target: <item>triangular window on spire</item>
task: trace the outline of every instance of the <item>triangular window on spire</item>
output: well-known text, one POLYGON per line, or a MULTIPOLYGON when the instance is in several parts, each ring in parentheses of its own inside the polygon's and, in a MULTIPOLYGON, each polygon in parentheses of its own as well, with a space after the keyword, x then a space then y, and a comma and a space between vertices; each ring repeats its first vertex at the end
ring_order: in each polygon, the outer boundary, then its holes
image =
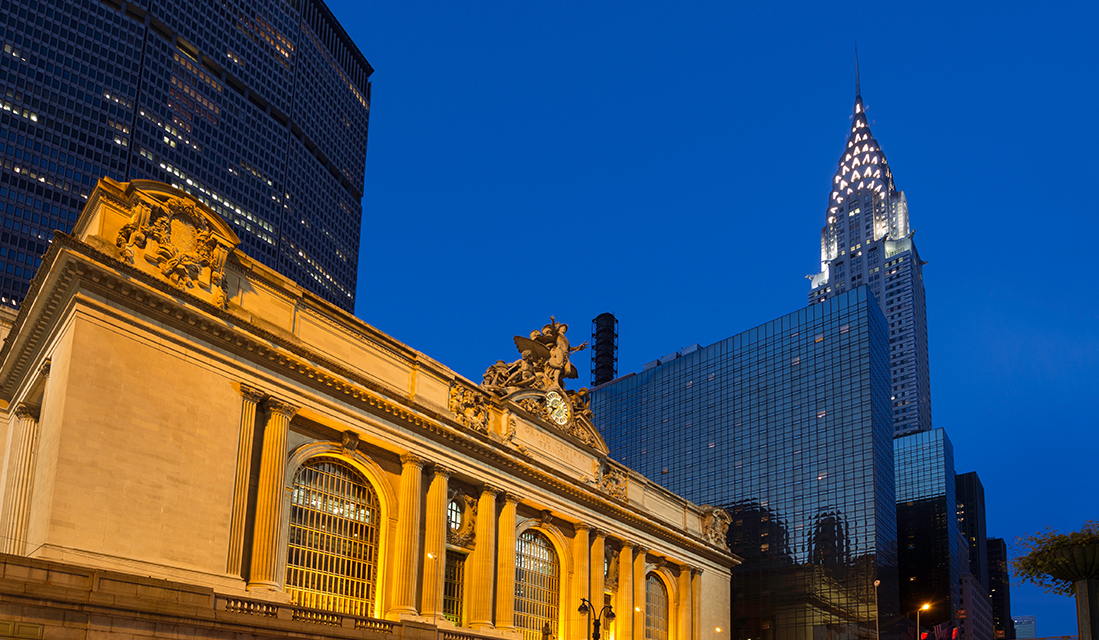
POLYGON ((860 163, 858 158, 857 157, 853 159, 852 166, 855 167, 860 166, 860 163))
POLYGON ((874 155, 871 160, 872 164, 878 164, 878 159, 879 159, 877 155, 874 155))

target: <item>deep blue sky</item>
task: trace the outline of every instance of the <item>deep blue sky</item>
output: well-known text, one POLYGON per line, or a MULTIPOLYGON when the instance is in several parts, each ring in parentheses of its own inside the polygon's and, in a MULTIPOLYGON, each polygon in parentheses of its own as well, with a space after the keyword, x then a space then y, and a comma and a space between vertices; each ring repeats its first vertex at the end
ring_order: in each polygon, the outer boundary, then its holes
MULTIPOLYGON (((550 314, 573 325, 578 344, 599 312, 613 311, 620 320, 620 374, 691 343, 709 344, 805 305, 809 273, 819 271, 819 238, 831 176, 846 138, 853 100, 853 44, 858 39, 868 116, 908 202, 926 277, 935 425, 949 430, 959 472, 977 470, 986 487, 988 534, 1008 539, 1049 526, 1068 531, 1099 515, 1095 463, 1099 369, 1099 298, 1095 283, 1096 197, 1099 12, 1093 3, 819 3, 515 2, 328 2, 375 68, 357 308, 359 317, 475 380, 495 359, 516 357, 510 336, 542 326, 550 314)), ((1013 614, 1036 614, 1039 636, 1076 634, 1074 602, 1030 587, 1012 587, 1013 614)), ((576 359, 587 383, 586 352, 576 359)))

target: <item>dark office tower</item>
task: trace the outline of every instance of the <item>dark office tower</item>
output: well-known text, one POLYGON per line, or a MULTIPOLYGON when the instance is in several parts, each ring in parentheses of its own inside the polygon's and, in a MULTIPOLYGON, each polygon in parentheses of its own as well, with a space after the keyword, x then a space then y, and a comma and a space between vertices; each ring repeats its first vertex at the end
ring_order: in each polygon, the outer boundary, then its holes
POLYGON ((344 309, 353 310, 363 197, 371 67, 321 0, 20 0, 0 0, 0 90, 5 91, 0 119, 0 203, 4 227, 0 231, 0 299, 16 305, 25 293, 54 228, 68 232, 98 178, 105 175, 123 181, 146 178, 172 183, 210 206, 232 225, 248 253, 344 309))
POLYGON ((692 501, 723 506, 733 519, 727 536, 731 549, 745 561, 733 573, 731 640, 784 640, 788 638, 864 638, 873 634, 875 617, 874 579, 882 580, 878 591, 883 637, 897 618, 896 514, 885 317, 863 286, 706 347, 693 346, 646 365, 642 372, 624 376, 592 392, 595 419, 614 457, 692 501))
POLYGON ((895 459, 900 601, 902 612, 913 612, 927 602, 932 607, 921 614, 921 623, 925 628, 946 621, 953 621, 959 601, 959 532, 956 514, 955 476, 952 445, 943 428, 896 438, 893 442, 895 459))
POLYGON ((895 433, 900 435, 932 429, 931 413, 926 313, 921 261, 915 246, 904 192, 896 189, 892 173, 881 147, 871 134, 856 74, 856 93, 851 130, 833 179, 821 241, 820 273, 810 276, 812 287, 808 297, 811 305, 861 285, 868 285, 886 316, 889 333, 889 353, 892 377, 891 401, 895 433))
POLYGON ((976 472, 970 472, 956 476, 957 517, 959 529, 969 548, 969 571, 980 584, 985 591, 989 591, 988 570, 988 558, 986 532, 985 507, 983 486, 976 472))
POLYGON ((617 375, 618 339, 618 322, 615 316, 609 312, 605 312, 596 317, 592 322, 591 385, 594 387, 613 380, 617 375))
POLYGON ((989 581, 990 585, 989 592, 992 602, 993 618, 996 640, 1015 640, 1015 631, 1011 614, 1010 591, 1010 575, 1008 561, 1007 547, 1005 541, 999 538, 989 538, 987 542, 988 548, 989 581))

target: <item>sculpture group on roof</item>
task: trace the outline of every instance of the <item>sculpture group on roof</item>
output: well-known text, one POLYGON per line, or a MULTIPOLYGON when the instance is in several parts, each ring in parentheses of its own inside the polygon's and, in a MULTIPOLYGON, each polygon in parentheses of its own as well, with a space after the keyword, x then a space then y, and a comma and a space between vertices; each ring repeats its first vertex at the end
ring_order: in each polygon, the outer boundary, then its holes
POLYGON ((551 315, 551 321, 541 329, 532 331, 529 337, 515 336, 514 341, 521 357, 510 363, 500 360, 486 369, 481 387, 501 395, 506 395, 522 389, 563 390, 562 380, 578 378, 577 368, 570 362, 570 355, 586 348, 587 342, 572 348, 567 335, 568 325, 557 321, 551 315))

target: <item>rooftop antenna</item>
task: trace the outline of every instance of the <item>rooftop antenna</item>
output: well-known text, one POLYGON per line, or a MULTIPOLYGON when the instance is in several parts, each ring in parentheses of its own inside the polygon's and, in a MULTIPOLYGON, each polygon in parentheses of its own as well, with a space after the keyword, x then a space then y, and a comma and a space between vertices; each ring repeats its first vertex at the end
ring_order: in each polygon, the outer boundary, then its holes
POLYGON ((856 98, 862 97, 861 96, 860 82, 859 75, 859 69, 857 47, 857 41, 855 47, 856 76, 856 98))

